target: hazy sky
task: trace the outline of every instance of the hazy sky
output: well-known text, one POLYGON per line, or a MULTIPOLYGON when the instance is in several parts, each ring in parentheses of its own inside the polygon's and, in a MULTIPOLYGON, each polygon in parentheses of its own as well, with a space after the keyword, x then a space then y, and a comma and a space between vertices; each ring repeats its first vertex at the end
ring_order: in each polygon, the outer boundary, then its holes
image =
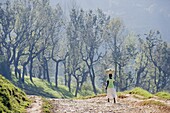
POLYGON ((53 5, 59 3, 60 3, 66 14, 68 9, 71 9, 72 5, 76 4, 79 8, 84 8, 82 9, 87 10, 91 9, 95 10, 98 8, 102 9, 105 13, 113 17, 118 17, 123 20, 124 23, 126 27, 129 31, 134 32, 141 34, 147 33, 151 29, 160 31, 164 40, 170 42, 170 0, 50 0, 52 1, 51 4, 53 5))
MULTIPOLYGON (((49 3, 53 6, 54 6, 58 3, 61 5, 66 15, 67 13, 68 15, 68 10, 72 8, 72 6, 76 4, 79 8, 83 8, 84 10, 88 10, 90 9, 95 10, 98 8, 102 9, 105 13, 113 17, 118 17, 123 20, 124 24, 126 27, 130 32, 134 32, 138 34, 141 34, 148 33, 151 29, 160 31, 164 40, 170 42, 170 0, 50 0, 51 2, 49 3)), ((0 0, 0 4, 1 3, 7 0, 0 0)))

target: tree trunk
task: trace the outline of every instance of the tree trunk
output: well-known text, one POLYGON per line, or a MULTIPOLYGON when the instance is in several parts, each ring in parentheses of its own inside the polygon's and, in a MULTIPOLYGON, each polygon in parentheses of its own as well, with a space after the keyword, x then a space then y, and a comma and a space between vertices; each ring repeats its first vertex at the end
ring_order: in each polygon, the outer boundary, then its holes
MULTIPOLYGON (((7 61, 6 59, 2 50, 1 50, 0 55, 0 56, 2 60, 1 62, 0 60, 0 75, 1 73, 4 77, 5 75, 5 79, 6 77, 9 81, 10 80, 12 79, 11 74, 11 68, 10 70, 11 62, 9 61, 10 57, 11 56, 8 56, 9 53, 8 52, 10 52, 10 50, 8 51, 8 48, 7 50, 7 61)), ((0 48, 1 48, 1 44, 0 43, 0 48)))
POLYGON ((50 79, 49 75, 48 64, 47 60, 44 56, 43 61, 44 63, 43 68, 44 66, 43 70, 44 74, 43 72, 44 76, 44 79, 48 78, 47 79, 47 80, 50 84, 50 79))
POLYGON ((47 59, 45 63, 46 67, 47 79, 47 80, 50 84, 50 80, 49 73, 48 64, 47 59))
POLYGON ((119 87, 120 91, 122 91, 123 85, 123 78, 121 72, 121 64, 117 65, 119 66, 119 76, 120 80, 119 87))
POLYGON ((71 75, 72 74, 68 73, 68 84, 69 92, 71 92, 71 75))
POLYGON ((33 74, 32 73, 33 63, 33 59, 31 57, 30 61, 30 65, 29 72, 30 76, 30 80, 33 84, 33 78, 32 80, 33 74))
POLYGON ((159 72, 158 77, 158 81, 156 87, 157 85, 157 92, 159 92, 161 88, 161 70, 162 69, 158 68, 159 72))
POLYGON ((64 82, 65 80, 64 85, 67 86, 68 81, 67 80, 67 76, 65 72, 64 75, 64 82))
POLYGON ((46 78, 46 74, 45 63, 43 63, 43 77, 44 81, 46 78))
MULTIPOLYGON (((154 69, 154 83, 157 87, 157 78, 156 70, 157 72, 156 66, 154 69)), ((156 92, 157 90, 157 88, 156 86, 156 91, 153 92, 156 92)))
POLYGON ((55 85, 57 89, 58 87, 58 68, 59 62, 57 60, 56 64, 56 68, 55 77, 55 85))
POLYGON ((23 69, 22 78, 21 79, 23 83, 25 82, 24 78, 26 69, 26 65, 23 65, 23 69))
POLYGON ((80 89, 79 87, 80 91, 82 87, 84 82, 86 81, 87 76, 88 72, 83 72, 82 75, 83 73, 82 79, 80 85, 80 89))
POLYGON ((40 65, 39 67, 39 71, 38 78, 41 79, 42 71, 42 69, 40 65))
POLYGON ((16 57, 16 51, 14 47, 13 50, 13 55, 14 63, 14 67, 15 77, 18 78, 17 74, 18 68, 18 64, 15 57, 16 57))
POLYGON ((64 79, 65 83, 64 83, 65 85, 66 87, 68 82, 67 78, 66 69, 66 65, 65 61, 63 62, 64 66, 64 79))
POLYGON ((95 85, 95 77, 91 77, 92 85, 94 94, 97 95, 97 91, 95 85))
POLYGON ((24 80, 24 76, 28 74, 26 67, 26 66, 29 62, 30 58, 30 55, 29 57, 26 62, 25 62, 21 65, 23 66, 23 70, 22 79, 21 77, 23 84, 25 81, 24 80))
MULTIPOLYGON (((117 58, 117 39, 116 38, 117 36, 115 34, 114 39, 114 63, 115 67, 115 71, 114 75, 115 73, 114 78, 116 82, 117 80, 117 61, 118 63, 117 58)), ((115 85, 118 91, 118 87, 116 83, 115 85)))
POLYGON ((21 69, 18 69, 19 78, 19 82, 21 82, 21 69))
POLYGON ((163 71, 162 84, 161 89, 164 89, 167 84, 168 76, 168 74, 164 71, 163 71))
POLYGON ((145 68, 146 67, 140 67, 140 68, 137 72, 137 77, 135 87, 140 87, 140 81, 141 73, 144 72, 145 68))
POLYGON ((95 74, 92 66, 91 69, 90 76, 91 80, 94 94, 97 95, 97 91, 95 85, 95 74))
MULTIPOLYGON (((11 79, 11 74, 10 65, 8 65, 8 64, 5 60, 1 62, 0 63, 0 74, 2 74, 6 79, 11 80, 12 78, 11 79)), ((1 56, 0 55, 0 57, 1 57, 1 56)))
POLYGON ((77 76, 76 80, 77 84, 76 87, 75 96, 76 98, 78 93, 79 87, 79 78, 77 76))
POLYGON ((147 91, 150 91, 151 81, 149 78, 148 83, 148 87, 147 91))

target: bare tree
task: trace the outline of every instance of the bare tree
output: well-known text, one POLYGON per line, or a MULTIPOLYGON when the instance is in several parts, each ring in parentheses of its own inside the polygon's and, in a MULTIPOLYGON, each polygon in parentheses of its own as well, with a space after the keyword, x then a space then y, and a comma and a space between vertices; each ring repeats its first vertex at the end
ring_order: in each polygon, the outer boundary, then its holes
POLYGON ((145 49, 147 53, 146 53, 148 58, 153 64, 155 67, 155 76, 154 78, 156 87, 156 91, 159 91, 165 87, 167 83, 167 77, 168 77, 166 73, 163 68, 164 66, 164 62, 166 62, 167 58, 166 59, 167 53, 167 45, 166 43, 162 41, 160 32, 158 31, 152 31, 152 30, 147 34, 146 35, 146 42, 145 49))
POLYGON ((93 91, 96 95, 97 93, 95 81, 96 74, 95 71, 95 67, 94 69, 95 64, 101 60, 105 54, 106 53, 101 52, 99 48, 100 48, 103 42, 103 33, 105 26, 105 25, 108 21, 108 19, 106 15, 105 16, 101 10, 99 10, 98 9, 97 14, 95 14, 91 11, 87 12, 85 16, 84 23, 84 32, 80 32, 84 35, 82 35, 83 43, 80 45, 82 45, 81 49, 82 48, 80 52, 83 60, 85 62, 89 72, 90 78, 92 83, 93 91))
MULTIPOLYGON (((14 60, 14 54, 12 54, 11 47, 12 47, 11 42, 12 44, 12 39, 11 34, 14 28, 15 19, 15 15, 13 10, 11 6, 11 4, 8 0, 6 3, 2 5, 1 3, 0 6, 0 36, 1 40, 0 42, 1 48, 1 52, 3 52, 3 53, 6 58, 7 67, 10 68, 12 64, 12 63, 14 60)), ((11 79, 11 75, 10 73, 6 75, 3 75, 7 77, 5 78, 11 79)))

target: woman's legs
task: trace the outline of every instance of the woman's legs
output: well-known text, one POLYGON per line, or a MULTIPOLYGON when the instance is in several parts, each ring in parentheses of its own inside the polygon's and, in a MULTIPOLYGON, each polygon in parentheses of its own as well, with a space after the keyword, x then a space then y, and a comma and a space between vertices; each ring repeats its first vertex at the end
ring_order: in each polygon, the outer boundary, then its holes
MULTIPOLYGON (((116 99, 114 97, 114 103, 116 103, 116 99)), ((108 102, 110 102, 110 99, 108 97, 108 102)))
POLYGON ((114 103, 116 103, 116 99, 114 97, 114 103))
POLYGON ((109 98, 108 97, 108 102, 110 102, 109 98))

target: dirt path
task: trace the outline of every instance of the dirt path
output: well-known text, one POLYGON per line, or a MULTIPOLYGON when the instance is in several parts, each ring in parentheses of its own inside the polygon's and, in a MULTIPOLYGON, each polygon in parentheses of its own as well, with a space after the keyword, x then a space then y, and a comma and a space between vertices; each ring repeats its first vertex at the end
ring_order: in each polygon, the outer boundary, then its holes
MULTIPOLYGON (((161 108, 161 107, 153 105, 147 105, 143 106, 139 103, 146 100, 143 100, 135 98, 131 95, 126 95, 126 98, 118 98, 118 102, 115 104, 114 105, 113 100, 109 103, 107 102, 107 98, 105 97, 99 97, 88 99, 83 100, 67 99, 49 99, 54 108, 50 111, 53 113, 170 113, 170 109, 161 108)), ((35 107, 37 108, 35 111, 35 109, 31 111, 31 110, 27 113, 40 113, 40 106, 39 108, 35 107)), ((168 105, 169 107, 170 105, 170 100, 158 100, 160 101, 163 103, 168 105)), ((41 100, 36 100, 35 105, 36 106, 37 106, 43 103, 36 102, 41 100)), ((34 99, 38 99, 40 98, 33 97, 34 99)), ((152 100, 159 101, 156 99, 152 98, 154 99, 152 100)), ((32 110, 34 108, 33 106, 32 110)))
POLYGON ((32 103, 27 109, 27 113, 41 113, 42 111, 42 102, 41 97, 32 95, 30 95, 28 96, 31 101, 32 99, 32 103))
MULTIPOLYGON (((159 106, 150 106, 152 105, 146 106, 141 106, 140 103, 144 100, 142 100, 135 98, 131 95, 127 95, 127 98, 118 98, 118 102, 115 104, 114 105, 113 100, 109 103, 108 103, 106 98, 104 97, 100 97, 83 100, 78 100, 62 99, 52 99, 51 102, 53 103, 54 107, 55 108, 51 111, 54 113, 170 113, 170 111, 161 109, 159 106)), ((162 102, 166 103, 167 102, 162 100, 162 102)))

